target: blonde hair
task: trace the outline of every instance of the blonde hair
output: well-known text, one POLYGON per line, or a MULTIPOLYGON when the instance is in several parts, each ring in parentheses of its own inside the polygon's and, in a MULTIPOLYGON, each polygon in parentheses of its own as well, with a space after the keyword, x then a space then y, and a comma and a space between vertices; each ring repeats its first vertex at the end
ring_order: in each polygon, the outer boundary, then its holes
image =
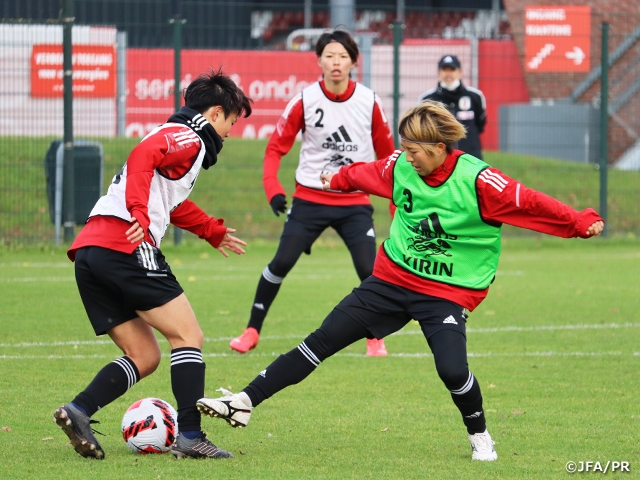
MULTIPOLYGON (((425 143, 445 143, 448 153, 453 150, 453 144, 466 136, 466 129, 449 111, 441 102, 426 100, 419 105, 407 111, 400 120, 398 127, 399 136, 410 142, 425 143)), ((430 155, 436 154, 435 145, 423 145, 422 148, 430 155)))

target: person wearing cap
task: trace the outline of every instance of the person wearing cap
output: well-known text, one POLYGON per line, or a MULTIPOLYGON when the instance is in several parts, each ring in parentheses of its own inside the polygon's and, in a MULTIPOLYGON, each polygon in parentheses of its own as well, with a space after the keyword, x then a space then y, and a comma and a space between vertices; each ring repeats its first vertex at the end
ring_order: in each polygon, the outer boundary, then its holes
POLYGON ((438 75, 439 81, 438 86, 423 93, 418 101, 432 100, 442 102, 465 128, 467 133, 466 137, 459 141, 457 148, 482 160, 482 152, 480 135, 484 130, 486 122, 486 99, 480 90, 464 85, 461 80, 462 73, 460 60, 454 55, 444 55, 438 63, 438 75))

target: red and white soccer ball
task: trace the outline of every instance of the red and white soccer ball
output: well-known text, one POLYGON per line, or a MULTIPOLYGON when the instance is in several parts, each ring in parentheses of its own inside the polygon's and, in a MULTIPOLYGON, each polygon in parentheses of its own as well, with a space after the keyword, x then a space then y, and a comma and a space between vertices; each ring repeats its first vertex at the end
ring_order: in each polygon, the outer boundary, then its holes
POLYGON ((124 440, 132 451, 139 454, 162 453, 168 452, 178 433, 177 416, 175 409, 168 403, 158 398, 146 398, 137 401, 128 408, 122 420, 122 432, 124 440))

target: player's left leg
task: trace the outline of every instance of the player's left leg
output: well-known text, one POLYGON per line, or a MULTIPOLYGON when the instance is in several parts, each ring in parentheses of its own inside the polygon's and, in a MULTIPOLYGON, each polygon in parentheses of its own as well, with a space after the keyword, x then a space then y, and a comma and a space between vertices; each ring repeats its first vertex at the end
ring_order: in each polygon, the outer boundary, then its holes
POLYGON ((341 310, 334 309, 325 320, 320 328, 313 332, 299 345, 287 353, 281 355, 258 375, 253 381, 237 395, 224 389, 220 389, 224 396, 216 399, 202 398, 198 401, 198 407, 203 414, 224 419, 232 426, 239 427, 247 426, 252 409, 284 388, 299 383, 312 373, 323 360, 356 341, 370 335, 367 329, 341 310))
POLYGON ((184 294, 180 295, 161 306, 145 311, 136 311, 143 321, 160 332, 171 344, 171 375, 172 389, 177 402, 178 423, 180 431, 176 444, 172 448, 172 453, 178 458, 188 457, 197 458, 205 457, 214 458, 234 457, 230 453, 218 448, 209 441, 201 429, 201 417, 195 402, 204 395, 205 375, 206 366, 202 359, 203 334, 189 302, 184 294))
MULTIPOLYGON (((370 276, 373 271, 377 247, 372 215, 374 209, 369 205, 360 205, 345 207, 334 207, 337 213, 331 224, 343 240, 349 250, 357 274, 361 281, 370 276)), ((388 353, 383 339, 371 338, 367 340, 366 356, 386 356, 388 353)))
POLYGON ((123 356, 104 366, 97 374, 88 386, 69 403, 58 408, 54 413, 54 420, 67 435, 75 449, 81 456, 92 458, 104 458, 104 452, 95 438, 91 424, 96 422, 90 419, 97 411, 111 403, 122 395, 142 378, 150 374, 157 368, 161 356, 159 346, 151 328, 138 318, 119 325, 107 331, 114 342, 124 352, 123 356))
POLYGON ((280 356, 237 395, 223 390, 224 396, 216 399, 203 398, 198 401, 198 406, 202 412, 208 415, 225 419, 233 427, 242 427, 248 423, 252 409, 284 388, 299 383, 312 373, 322 361, 351 344, 360 339, 373 336, 377 332, 382 338, 404 327, 411 320, 403 303, 397 299, 403 297, 404 289, 371 277, 366 280, 339 303, 326 318, 320 327, 306 338, 299 346, 280 356))
POLYGON ((245 353, 257 346, 259 341, 261 330, 269 310, 277 295, 285 278, 297 262, 303 252, 309 254, 314 242, 329 225, 326 206, 294 198, 291 207, 287 213, 287 218, 275 256, 263 271, 258 283, 247 327, 241 335, 231 340, 230 348, 240 353, 245 353))
POLYGON ((494 443, 486 428, 486 421, 483 409, 483 400, 479 384, 477 380, 468 368, 466 348, 466 339, 463 332, 451 329, 443 329, 428 337, 428 342, 433 354, 438 374, 451 393, 451 397, 461 414, 467 430, 472 451, 472 460, 492 461, 497 459, 497 454, 493 447, 494 443))

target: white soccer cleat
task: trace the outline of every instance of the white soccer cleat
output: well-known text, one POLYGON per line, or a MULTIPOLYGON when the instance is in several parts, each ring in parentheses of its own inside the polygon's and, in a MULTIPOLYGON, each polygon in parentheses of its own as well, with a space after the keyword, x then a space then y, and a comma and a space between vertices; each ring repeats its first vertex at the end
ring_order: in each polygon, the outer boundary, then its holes
POLYGON ((246 426, 250 420, 251 412, 253 407, 247 405, 241 400, 239 395, 231 392, 223 388, 217 389, 225 396, 215 399, 207 398, 203 398, 197 401, 197 407, 200 412, 211 417, 223 418, 232 426, 237 428, 246 426))
POLYGON ((487 461, 493 461, 497 460, 497 453, 493 447, 495 443, 486 429, 483 433, 469 434, 469 439, 472 452, 472 460, 487 461))

